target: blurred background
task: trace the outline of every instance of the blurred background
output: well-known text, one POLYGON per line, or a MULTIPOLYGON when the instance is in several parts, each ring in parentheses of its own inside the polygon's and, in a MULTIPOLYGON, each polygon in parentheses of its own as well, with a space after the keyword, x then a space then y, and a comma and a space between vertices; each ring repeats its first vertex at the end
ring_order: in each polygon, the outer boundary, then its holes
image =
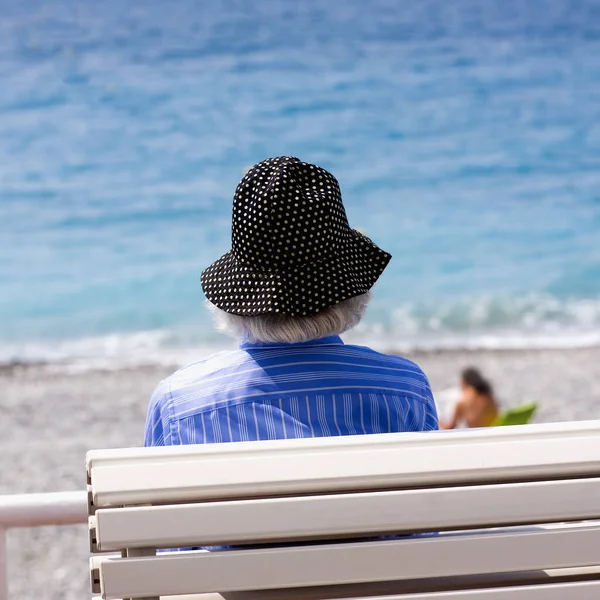
MULTIPOLYGON (((175 367, 233 343, 213 332, 199 281, 201 270, 230 248, 230 215, 233 192, 246 167, 273 155, 294 155, 327 168, 339 179, 350 222, 394 256, 376 289, 365 322, 345 339, 409 355, 426 370, 439 401, 458 383, 459 369, 475 364, 491 379, 504 406, 538 401, 537 421, 600 418, 600 3, 596 0, 251 0, 0 0, 0 455, 0 493, 84 489, 84 453, 90 448, 141 445, 147 401, 154 386, 175 367)), ((20 599, 72 600, 88 597, 86 528, 11 532, 11 594, 20 599)))
POLYGON ((199 284, 200 271, 229 248, 231 196, 245 168, 271 155, 293 155, 331 170, 340 181, 351 224, 362 229, 395 257, 378 287, 360 338, 387 348, 568 347, 600 343, 600 8, 598 1, 428 0, 416 3, 381 0, 233 1, 76 1, 0 0, 0 211, 0 357, 1 361, 66 360, 171 361, 185 352, 228 343, 213 334, 199 284))

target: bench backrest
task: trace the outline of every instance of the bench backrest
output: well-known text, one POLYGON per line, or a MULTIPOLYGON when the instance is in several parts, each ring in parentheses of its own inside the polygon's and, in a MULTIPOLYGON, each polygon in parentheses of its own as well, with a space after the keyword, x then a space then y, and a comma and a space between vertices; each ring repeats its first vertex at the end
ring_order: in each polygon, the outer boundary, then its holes
POLYGON ((261 598, 310 594, 325 598, 397 592, 427 594, 473 593, 491 584, 518 594, 516 583, 526 581, 522 598, 557 589, 576 599, 600 594, 598 587, 581 568, 600 564, 600 495, 600 421, 465 431, 342 437, 163 448, 93 451, 88 454, 87 464, 90 499, 90 534, 93 553, 120 551, 123 556, 93 561, 94 590, 106 598, 142 598, 211 592, 261 594, 261 598), (157 548, 184 548, 235 545, 235 549, 224 551, 155 552, 157 548), (556 571, 551 579, 541 570, 578 568, 577 575, 556 571))

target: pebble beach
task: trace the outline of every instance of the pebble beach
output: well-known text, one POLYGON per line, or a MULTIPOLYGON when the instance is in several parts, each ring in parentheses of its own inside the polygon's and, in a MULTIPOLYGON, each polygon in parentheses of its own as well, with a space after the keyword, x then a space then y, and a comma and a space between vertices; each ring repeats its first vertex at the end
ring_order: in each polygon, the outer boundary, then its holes
MULTIPOLYGON (((2 456, 0 475, 0 494, 82 490, 85 485, 85 454, 88 449, 141 446, 146 409, 150 393, 156 384, 176 367, 156 367, 71 373, 56 367, 12 365, 0 370, 0 452, 2 456)), ((458 372, 466 366, 476 365, 491 379, 504 406, 511 406, 536 399, 541 404, 535 422, 552 422, 600 418, 600 347, 584 349, 526 351, 442 352, 424 352, 407 356, 422 366, 430 379, 434 392, 456 386, 458 372)), ((83 526, 14 530, 9 533, 10 597, 22 600, 81 600, 89 597, 87 528, 83 526)))

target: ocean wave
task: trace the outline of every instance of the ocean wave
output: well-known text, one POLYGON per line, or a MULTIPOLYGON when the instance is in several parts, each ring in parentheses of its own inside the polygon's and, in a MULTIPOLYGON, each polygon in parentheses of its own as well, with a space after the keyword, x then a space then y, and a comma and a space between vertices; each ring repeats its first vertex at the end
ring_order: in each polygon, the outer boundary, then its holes
POLYGON ((468 297, 433 303, 407 303, 391 310, 387 319, 362 323, 354 334, 368 339, 377 347, 383 346, 404 351, 425 350, 527 349, 562 348, 580 348, 600 345, 600 298, 577 298, 563 299, 547 294, 529 294, 520 296, 500 295, 483 295, 473 298, 468 297))
POLYGON ((392 310, 392 325, 398 333, 428 332, 437 333, 446 331, 471 332, 490 330, 515 329, 523 333, 550 334, 576 330, 583 332, 592 328, 600 328, 600 298, 571 298, 563 299, 547 294, 529 294, 521 296, 498 294, 456 299, 446 302, 437 302, 433 305, 421 304, 408 304, 392 310))
MULTIPOLYGON (((367 345, 382 351, 405 353, 420 351, 574 349, 600 346, 600 298, 560 300, 552 296, 529 295, 521 297, 495 296, 456 300, 430 307, 419 304, 406 304, 387 311, 372 309, 363 323, 344 336, 347 342, 367 345)), ((50 341, 26 341, 0 344, 0 365, 43 365, 48 369, 75 371, 91 369, 113 369, 149 366, 182 366, 216 351, 235 348, 235 342, 209 331, 192 331, 183 328, 146 331, 50 341)))
POLYGON ((227 343, 209 342, 200 338, 195 343, 191 340, 184 344, 173 331, 161 330, 152 330, 133 333, 116 333, 109 335, 51 341, 27 341, 0 345, 0 365, 11 367, 28 366, 42 366, 47 369, 74 372, 95 369, 119 369, 149 366, 181 366, 226 346, 227 343))

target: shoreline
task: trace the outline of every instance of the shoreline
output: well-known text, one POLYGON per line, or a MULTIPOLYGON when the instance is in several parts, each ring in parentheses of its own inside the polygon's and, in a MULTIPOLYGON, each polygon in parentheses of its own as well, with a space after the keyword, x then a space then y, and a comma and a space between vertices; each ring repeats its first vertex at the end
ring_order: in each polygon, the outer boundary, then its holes
MULTIPOLYGON (((53 372, 69 375, 81 372, 112 372, 156 369, 160 370, 167 369, 176 370, 194 361, 194 352, 188 351, 184 354, 192 360, 184 361, 176 359, 160 361, 152 360, 146 362, 139 360, 129 363, 123 359, 120 367, 118 359, 110 359, 114 362, 108 366, 105 358, 91 359, 78 358, 59 360, 47 360, 39 359, 35 360, 13 359, 5 361, 0 361, 0 377, 16 372, 29 371, 36 371, 53 372)), ((513 355, 568 353, 583 353, 600 351, 600 343, 578 346, 490 347, 482 346, 416 347, 405 349, 388 346, 370 346, 375 350, 387 354, 401 356, 414 360, 422 358, 445 356, 513 355)), ((213 352, 204 350, 197 353, 196 361, 212 354, 213 352)), ((218 346, 214 352, 234 349, 234 346, 226 347, 218 346)), ((349 340, 347 344, 370 345, 367 343, 362 344, 354 340, 349 340)))

